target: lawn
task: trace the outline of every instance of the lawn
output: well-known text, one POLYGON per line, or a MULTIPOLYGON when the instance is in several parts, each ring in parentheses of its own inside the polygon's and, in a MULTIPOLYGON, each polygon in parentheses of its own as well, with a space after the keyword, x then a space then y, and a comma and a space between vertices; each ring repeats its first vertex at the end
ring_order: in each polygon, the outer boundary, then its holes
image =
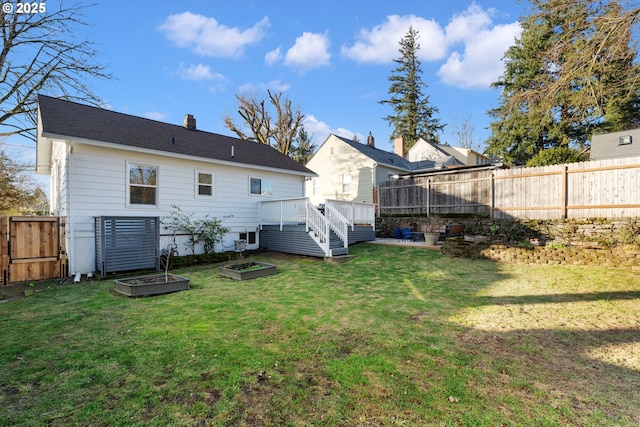
POLYGON ((446 257, 434 250, 362 244, 350 248, 356 259, 338 266, 315 259, 268 253, 250 259, 277 264, 278 274, 242 282, 219 276, 219 264, 181 269, 175 273, 191 278, 191 290, 147 298, 128 298, 113 292, 113 281, 52 286, 31 296, 0 303, 0 425, 49 426, 391 426, 606 425, 637 426, 640 421, 640 286, 638 272, 588 267, 520 266, 446 257))

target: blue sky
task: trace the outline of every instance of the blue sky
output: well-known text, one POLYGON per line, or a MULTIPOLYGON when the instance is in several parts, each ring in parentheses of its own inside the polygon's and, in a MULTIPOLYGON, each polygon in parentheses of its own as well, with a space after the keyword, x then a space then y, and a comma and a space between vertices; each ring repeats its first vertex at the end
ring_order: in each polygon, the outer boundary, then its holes
POLYGON ((266 96, 266 89, 281 90, 307 117, 305 124, 319 144, 332 132, 350 137, 357 133, 362 141, 372 131, 379 148, 390 149, 389 136, 391 130, 382 118, 391 111, 377 101, 388 98, 388 76, 395 65, 391 60, 398 57, 399 41, 411 24, 419 30, 425 90, 432 104, 438 107, 440 121, 449 124, 441 138, 453 144, 456 140, 452 128, 456 119, 470 118, 474 125, 474 136, 478 141, 486 139, 489 120, 485 112, 496 105, 498 92, 488 87, 502 72, 501 56, 519 31, 517 21, 523 9, 511 1, 471 1, 367 0, 314 1, 262 0, 170 2, 169 1, 102 1, 88 10, 85 19, 91 26, 91 37, 117 80, 96 83, 95 90, 113 110, 180 124, 186 112, 195 115, 199 129, 230 135, 221 118, 227 113, 237 118, 235 94, 266 96))
MULTIPOLYGON (((195 115, 198 129, 232 135, 224 126, 222 118, 226 113, 237 119, 235 94, 266 96, 266 88, 282 92, 306 115, 305 126, 319 146, 331 132, 350 138, 356 133, 362 142, 372 131, 378 148, 391 150, 390 129, 382 117, 391 113, 390 108, 377 102, 388 98, 388 77, 395 66, 392 60, 399 57, 399 41, 411 25, 419 31, 425 93, 440 112, 436 115, 446 126, 440 140, 456 145, 455 124, 468 119, 473 127, 473 140, 480 145, 489 135, 487 110, 497 105, 498 92, 488 86, 502 74, 502 54, 519 33, 518 19, 524 12, 526 3, 503 0, 458 0, 438 1, 416 0, 325 0, 145 1, 98 0, 96 5, 85 10, 84 20, 89 26, 83 29, 99 52, 98 61, 105 64, 116 79, 92 82, 96 93, 105 101, 106 108, 180 125, 186 113, 195 115)), ((47 8, 57 7, 57 1, 47 0, 47 8)))

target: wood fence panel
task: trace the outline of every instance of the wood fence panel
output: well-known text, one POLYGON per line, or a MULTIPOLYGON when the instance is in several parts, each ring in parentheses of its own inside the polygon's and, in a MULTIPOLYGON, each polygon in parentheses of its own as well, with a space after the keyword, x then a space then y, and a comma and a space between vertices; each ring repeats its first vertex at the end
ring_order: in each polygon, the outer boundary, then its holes
POLYGON ((8 229, 8 217, 0 217, 0 281, 0 285, 7 285, 9 281, 8 279, 9 271, 9 252, 8 229))
POLYGON ((488 215, 494 218, 517 219, 542 219, 605 217, 611 218, 628 217, 640 217, 640 156, 542 167, 476 171, 463 171, 452 173, 440 173, 380 183, 378 187, 379 206, 378 210, 381 215, 389 214, 488 215))
POLYGON ((567 168, 567 175, 568 195, 567 206, 569 218, 598 217, 633 217, 640 216, 640 158, 623 158, 570 164, 567 168))
POLYGON ((563 165, 555 165, 532 168, 522 168, 499 170, 494 171, 495 198, 494 218, 553 219, 562 217, 562 187, 563 165))
POLYGON ((491 181, 491 171, 475 171, 471 172, 456 174, 447 174, 435 175, 430 177, 430 194, 431 198, 430 213, 441 215, 455 215, 474 214, 488 215, 491 208, 491 193, 490 189, 491 181))
POLYGON ((11 217, 2 219, 2 228, 4 233, 1 246, 5 247, 2 258, 3 284, 33 280, 60 278, 66 275, 65 236, 65 219, 58 217, 11 217))

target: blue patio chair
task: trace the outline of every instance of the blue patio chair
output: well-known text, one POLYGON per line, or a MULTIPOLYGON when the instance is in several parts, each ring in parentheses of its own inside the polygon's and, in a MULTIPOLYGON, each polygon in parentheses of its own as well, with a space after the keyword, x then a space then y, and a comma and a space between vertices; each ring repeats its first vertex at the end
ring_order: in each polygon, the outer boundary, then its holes
POLYGON ((401 231, 402 241, 411 241, 413 240, 413 236, 411 228, 402 228, 401 231))

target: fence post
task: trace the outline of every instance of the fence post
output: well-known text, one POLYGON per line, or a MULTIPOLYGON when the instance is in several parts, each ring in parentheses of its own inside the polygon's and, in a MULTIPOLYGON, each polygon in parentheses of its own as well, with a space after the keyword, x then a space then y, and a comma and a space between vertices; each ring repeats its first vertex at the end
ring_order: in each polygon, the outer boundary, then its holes
POLYGON ((562 188, 561 201, 561 218, 567 218, 568 216, 568 167, 565 163, 562 168, 562 175, 561 184, 562 188))
POLYGON ((427 217, 430 217, 430 210, 431 182, 431 178, 428 178, 427 181, 427 199, 426 203, 427 217))
POLYGON ((9 260, 8 253, 8 239, 7 235, 8 217, 0 217, 0 272, 3 274, 0 276, 0 280, 3 286, 8 285, 9 278, 8 269, 9 260))
POLYGON ((495 197, 495 181, 494 179, 495 175, 495 171, 491 171, 490 178, 490 196, 489 207, 490 219, 494 219, 495 197))

